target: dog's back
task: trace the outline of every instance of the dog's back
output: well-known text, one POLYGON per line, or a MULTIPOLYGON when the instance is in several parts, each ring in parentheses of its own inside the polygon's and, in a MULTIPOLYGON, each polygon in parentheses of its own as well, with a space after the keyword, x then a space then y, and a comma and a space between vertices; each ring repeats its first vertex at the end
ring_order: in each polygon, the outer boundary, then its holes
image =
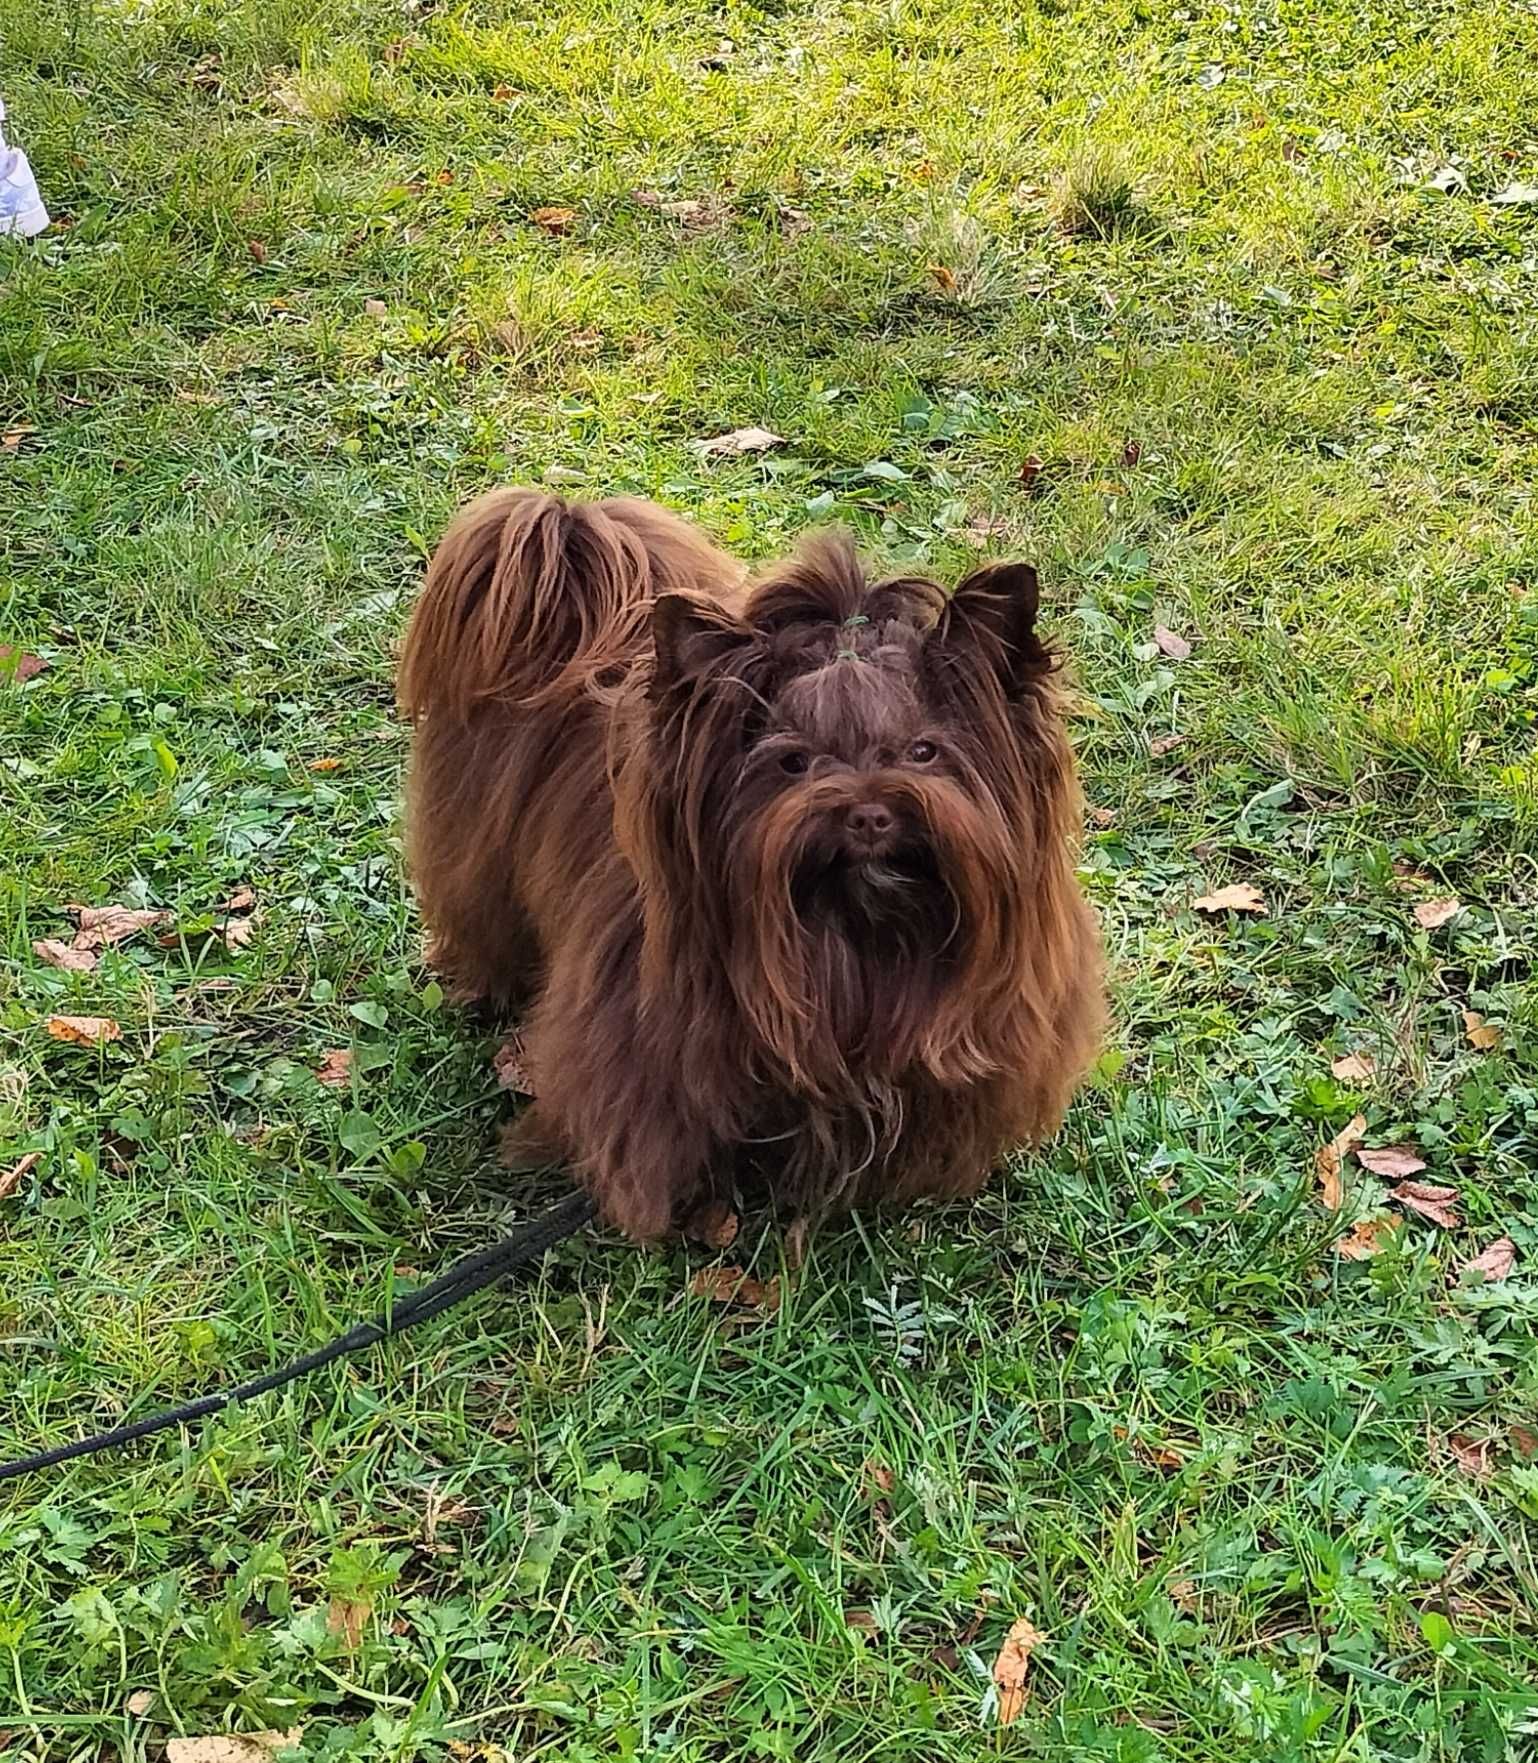
POLYGON ((453 521, 435 553, 400 657, 399 692, 404 712, 418 724, 408 814, 409 860, 438 964, 467 996, 515 1003, 531 984, 541 960, 540 918, 576 891, 602 887, 615 857, 605 747, 614 693, 648 649, 650 608, 658 595, 680 591, 712 599, 731 598, 739 570, 693 529, 653 503, 626 499, 574 504, 533 490, 497 489, 470 505, 453 521))

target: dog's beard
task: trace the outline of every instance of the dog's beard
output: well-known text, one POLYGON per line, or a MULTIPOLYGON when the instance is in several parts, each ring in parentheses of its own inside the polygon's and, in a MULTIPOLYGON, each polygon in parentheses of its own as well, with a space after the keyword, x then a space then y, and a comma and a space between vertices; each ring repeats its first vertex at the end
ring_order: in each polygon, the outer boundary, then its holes
POLYGON ((855 855, 819 813, 799 813, 793 796, 774 803, 743 831, 732 886, 735 928, 730 973, 740 1004, 769 1054, 803 1091, 832 1099, 864 1097, 918 1067, 949 1076, 959 1057, 971 1064, 972 990, 982 963, 1002 956, 1004 896, 1012 891, 1003 830, 995 818, 946 789, 913 796, 891 848, 870 856, 855 855))

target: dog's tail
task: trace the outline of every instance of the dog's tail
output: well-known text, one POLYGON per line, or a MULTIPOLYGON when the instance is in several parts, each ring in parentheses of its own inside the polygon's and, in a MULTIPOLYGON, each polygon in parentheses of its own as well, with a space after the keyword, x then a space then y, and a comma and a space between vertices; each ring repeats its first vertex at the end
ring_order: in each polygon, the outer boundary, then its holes
POLYGON ((628 499, 572 503, 536 490, 501 488, 468 505, 451 522, 435 553, 402 650, 398 682, 401 705, 411 719, 428 716, 464 721, 478 708, 493 702, 529 709, 579 692, 599 691, 618 682, 646 641, 650 606, 660 594, 679 591, 719 598, 738 578, 737 566, 679 518, 647 501, 628 499))

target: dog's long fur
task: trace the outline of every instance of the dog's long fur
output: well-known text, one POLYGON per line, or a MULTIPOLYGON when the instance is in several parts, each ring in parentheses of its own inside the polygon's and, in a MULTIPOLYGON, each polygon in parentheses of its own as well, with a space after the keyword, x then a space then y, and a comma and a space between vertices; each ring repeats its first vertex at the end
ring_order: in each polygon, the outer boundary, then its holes
POLYGON ((659 1237, 750 1164, 791 1210, 973 1192, 1004 1153, 1052 1133, 1095 1047, 1102 1014, 1098 938, 1072 871, 1080 803, 1046 650, 1035 634, 1036 578, 1024 565, 984 567, 947 596, 925 579, 868 581, 847 538, 825 535, 750 590, 737 566, 676 517, 639 500, 571 504, 534 491, 497 490, 461 512, 435 553, 402 657, 400 699, 418 726, 409 798, 409 860, 439 965, 469 994, 522 1010, 538 1102, 526 1134, 571 1163, 610 1220, 638 1239, 659 1237))

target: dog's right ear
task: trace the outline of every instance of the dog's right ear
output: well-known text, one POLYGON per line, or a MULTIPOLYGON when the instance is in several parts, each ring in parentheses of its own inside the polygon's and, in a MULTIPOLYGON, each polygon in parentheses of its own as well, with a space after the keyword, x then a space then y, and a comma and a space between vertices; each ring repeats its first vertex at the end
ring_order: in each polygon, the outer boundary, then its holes
POLYGON ((714 602, 681 593, 660 595, 652 608, 652 632, 655 657, 650 690, 654 698, 716 670, 732 652, 754 641, 751 629, 714 602))

